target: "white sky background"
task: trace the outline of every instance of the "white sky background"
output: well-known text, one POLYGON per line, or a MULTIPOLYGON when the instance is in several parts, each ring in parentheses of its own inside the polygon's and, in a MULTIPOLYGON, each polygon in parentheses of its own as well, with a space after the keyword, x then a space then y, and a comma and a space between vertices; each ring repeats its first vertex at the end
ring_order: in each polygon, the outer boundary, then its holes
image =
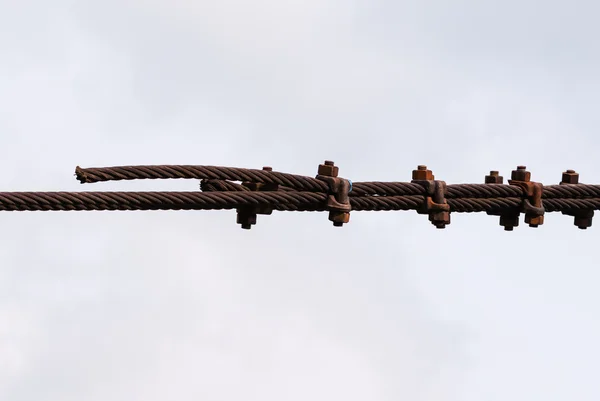
MULTIPOLYGON (((456 215, 447 230, 438 230, 417 213, 353 213, 350 225, 335 230, 324 214, 277 214, 262 217, 250 232, 235 225, 235 211, 223 212, 142 212, 0 213, 0 401, 43 400, 454 400, 463 401, 596 400, 600 397, 597 251, 598 227, 581 232, 567 216, 552 213, 538 230, 523 226, 511 233, 502 231, 496 218, 484 214, 456 215)), ((0 0, 0 190, 198 190, 198 181, 150 181, 80 185, 72 175, 77 164, 83 167, 137 164, 202 164, 262 168, 311 175, 325 158, 336 161, 342 175, 355 181, 384 180, 408 181, 416 164, 426 164, 447 183, 481 182, 490 169, 499 169, 506 178, 517 164, 527 164, 534 180, 557 184, 564 169, 577 168, 583 182, 598 183, 599 78, 598 6, 591 1, 421 1, 259 0, 251 2, 186 0, 66 2, 0 0)))

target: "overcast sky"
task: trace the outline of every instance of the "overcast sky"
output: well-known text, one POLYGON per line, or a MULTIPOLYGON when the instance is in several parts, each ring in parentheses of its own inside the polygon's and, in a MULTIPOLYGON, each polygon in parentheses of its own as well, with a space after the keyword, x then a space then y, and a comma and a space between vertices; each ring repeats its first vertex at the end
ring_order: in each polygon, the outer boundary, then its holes
MULTIPOLYGON (((600 396, 597 247, 600 227, 578 231, 570 217, 552 213, 538 230, 523 226, 505 233, 496 218, 483 214, 455 215, 446 230, 438 230, 416 212, 356 212, 342 229, 334 228, 323 213, 259 215, 258 225, 248 232, 235 224, 235 211, 221 212, 93 212, 1 213, 0 221, 0 401, 257 400, 463 401, 598 400, 600 396)), ((312 176, 323 159, 335 160, 341 175, 355 181, 408 181, 416 164, 426 164, 447 183, 481 182, 490 169, 499 170, 506 178, 519 163, 527 165, 534 180, 556 185, 567 167, 579 171, 583 182, 600 183, 598 157, 600 44, 599 7, 594 1, 494 1, 188 0, 20 1, 0 0, 0 191, 55 190, 198 190, 198 181, 140 181, 80 185, 73 176, 75 167, 139 164, 201 164, 259 168, 268 164, 278 170, 312 176)))

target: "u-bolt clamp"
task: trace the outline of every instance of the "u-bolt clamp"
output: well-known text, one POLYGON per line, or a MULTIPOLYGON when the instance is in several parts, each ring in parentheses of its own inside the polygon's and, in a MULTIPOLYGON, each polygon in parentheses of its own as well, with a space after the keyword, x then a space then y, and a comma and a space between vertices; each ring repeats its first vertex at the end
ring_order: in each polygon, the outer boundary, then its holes
POLYGON ((521 211, 525 213, 525 223, 529 224, 530 227, 536 228, 544 223, 544 216, 545 210, 542 202, 543 184, 541 183, 530 181, 531 173, 527 171, 525 166, 518 166, 517 170, 513 170, 511 174, 511 180, 509 180, 509 185, 519 186, 523 191, 525 195, 521 211))
POLYGON ((412 183, 421 185, 426 189, 425 201, 420 209, 416 210, 418 214, 428 214, 430 222, 438 229, 444 229, 446 225, 450 224, 450 207, 445 198, 447 185, 444 181, 435 180, 432 171, 428 170, 426 166, 420 165, 417 170, 413 170, 412 179, 412 183))
MULTIPOLYGON (((592 222, 594 214, 594 209, 582 209, 580 210, 569 210, 561 211, 562 214, 572 216, 574 217, 574 223, 578 228, 582 229, 586 229, 592 226, 592 222)), ((559 185, 579 185, 579 174, 572 170, 566 170, 562 175, 562 180, 559 185)))
MULTIPOLYGON (((500 216, 499 222, 501 226, 503 226, 505 231, 513 231, 513 229, 519 225, 519 220, 520 210, 511 210, 507 211, 487 211, 485 214, 493 216, 500 216)), ((490 171, 490 174, 485 176, 485 185, 503 185, 503 177, 499 175, 499 171, 490 171)))
POLYGON ((350 220, 350 214, 351 208, 349 194, 352 190, 352 185, 351 181, 346 179, 337 177, 339 169, 332 161, 325 161, 324 164, 319 164, 318 173, 315 178, 328 184, 329 190, 327 199, 326 208, 329 212, 329 219, 335 227, 341 227, 350 220))
MULTIPOLYGON (((259 205, 257 206, 247 206, 236 209, 237 215, 237 223, 240 224, 243 229, 251 229, 251 226, 256 224, 257 220, 257 215, 271 215, 274 209, 268 205, 259 205)), ((276 191, 279 189, 277 184, 273 184, 252 182, 242 182, 242 186, 246 187, 251 191, 276 191)), ((272 167, 263 167, 263 171, 272 171, 272 167)))

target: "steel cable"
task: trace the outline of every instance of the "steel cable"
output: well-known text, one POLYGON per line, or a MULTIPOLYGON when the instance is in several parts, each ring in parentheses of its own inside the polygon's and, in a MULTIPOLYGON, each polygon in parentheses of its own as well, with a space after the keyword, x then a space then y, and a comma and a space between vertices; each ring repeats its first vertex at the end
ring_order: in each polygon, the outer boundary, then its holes
MULTIPOLYGON (((512 185, 503 185, 496 171, 485 177, 490 184, 444 184, 435 180, 424 186, 422 182, 350 182, 342 179, 328 178, 338 175, 332 162, 325 162, 319 169, 319 178, 275 172, 267 168, 262 170, 211 166, 168 165, 152 166, 128 166, 101 168, 76 168, 77 179, 82 183, 121 180, 148 179, 199 179, 201 192, 0 192, 0 211, 146 210, 214 210, 237 209, 238 223, 247 228, 256 223, 256 214, 270 214, 272 210, 283 211, 330 211, 329 218, 335 225, 347 224, 350 211, 387 211, 416 210, 420 213, 429 214, 430 221, 438 228, 443 228, 450 222, 448 213, 464 213, 483 212, 502 216, 499 223, 510 231, 515 225, 515 217, 524 212, 531 227, 542 225, 544 212, 561 212, 575 217, 575 225, 583 229, 590 227, 594 210, 600 210, 600 185, 577 184, 578 176, 572 169, 563 173, 562 185, 543 186, 539 183, 530 182, 525 167, 519 166, 512 176, 521 178, 512 185)), ((431 172, 420 165, 412 177, 432 177, 431 172)))
POLYGON ((600 210, 600 198, 579 199, 561 198, 554 198, 552 199, 545 199, 543 202, 544 207, 547 212, 570 211, 593 210, 600 210))
MULTIPOLYGON (((322 193, 289 191, 255 192, 250 191, 236 192, 230 192, 0 192, 0 211, 46 211, 55 210, 59 211, 96 210, 216 210, 231 209, 246 206, 268 205, 279 211, 324 211, 327 195, 322 193)), ((376 211, 415 210, 422 206, 426 198, 418 195, 409 196, 370 196, 350 198, 352 211, 376 211)), ((511 209, 518 209, 522 203, 522 198, 510 197, 508 198, 475 198, 447 199, 451 212, 463 213, 482 212, 499 212, 511 209)), ((556 198, 543 200, 546 212, 569 211, 589 209, 600 210, 600 198, 581 199, 556 198)))
POLYGON ((323 211, 327 196, 323 194, 310 192, 210 192, 206 193, 198 192, 0 192, 0 211, 72 211, 95 210, 215 210, 232 209, 244 206, 269 205, 277 210, 286 211, 323 211))
POLYGON ((248 181, 252 182, 276 184, 304 191, 327 192, 328 188, 327 184, 314 178, 298 175, 253 169, 212 166, 170 165, 159 165, 155 166, 126 166, 99 168, 86 168, 76 167, 76 177, 82 183, 93 183, 105 181, 144 179, 211 179, 235 181, 248 181))
POLYGON ((600 185, 578 184, 564 184, 562 185, 556 185, 544 186, 544 190, 542 197, 547 199, 554 198, 573 198, 600 197, 600 185))
MULTIPOLYGON (((252 169, 212 166, 168 165, 158 165, 156 166, 127 166, 96 168, 76 168, 76 177, 82 183, 91 183, 107 181, 143 179, 196 179, 207 180, 206 188, 212 187, 212 191, 241 191, 245 190, 227 181, 245 181, 275 184, 282 186, 282 190, 292 190, 318 192, 328 192, 327 184, 315 178, 299 175, 252 169)), ((446 197, 449 199, 468 198, 486 198, 517 197, 524 196, 520 188, 508 185, 470 184, 448 184, 446 197)), ((373 195, 386 196, 402 196, 425 195, 425 189, 420 185, 407 182, 357 182, 353 183, 352 197, 373 195)), ((600 197, 600 185, 577 184, 579 185, 553 185, 545 186, 542 197, 546 199, 555 198, 573 198, 600 197)))
POLYGON ((201 181, 200 185, 200 189, 204 192, 225 191, 250 191, 250 189, 242 185, 234 183, 229 181, 223 180, 210 179, 206 179, 201 181))

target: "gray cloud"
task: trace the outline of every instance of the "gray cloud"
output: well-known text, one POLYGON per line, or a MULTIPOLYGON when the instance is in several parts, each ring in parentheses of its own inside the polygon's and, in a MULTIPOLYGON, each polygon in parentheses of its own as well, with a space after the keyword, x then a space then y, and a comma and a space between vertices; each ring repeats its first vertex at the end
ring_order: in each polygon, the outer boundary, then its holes
MULTIPOLYGON (((354 213, 349 227, 334 231, 323 214, 278 214, 263 217, 249 233, 236 227, 234 212, 97 213, 4 213, 0 259, 0 400, 141 399, 358 399, 388 400, 597 399, 592 373, 598 357, 593 252, 595 229, 580 233, 566 216, 550 214, 544 227, 504 233, 490 215, 458 215, 444 232, 434 230, 423 217, 410 213, 354 213)), ((587 183, 600 180, 594 165, 598 52, 593 4, 546 4, 542 9, 534 2, 427 3, 310 1, 300 2, 129 2, 21 2, 2 7, 0 45, 0 129, 5 149, 0 180, 3 190, 197 190, 197 182, 133 182, 80 186, 72 176, 75 166, 166 163, 262 166, 311 175, 323 159, 335 159, 344 175, 354 180, 408 180, 415 165, 427 162, 439 178, 452 182, 481 182, 488 169, 501 169, 505 177, 515 165, 526 163, 540 182, 557 183, 564 168, 577 168, 587 183)))

